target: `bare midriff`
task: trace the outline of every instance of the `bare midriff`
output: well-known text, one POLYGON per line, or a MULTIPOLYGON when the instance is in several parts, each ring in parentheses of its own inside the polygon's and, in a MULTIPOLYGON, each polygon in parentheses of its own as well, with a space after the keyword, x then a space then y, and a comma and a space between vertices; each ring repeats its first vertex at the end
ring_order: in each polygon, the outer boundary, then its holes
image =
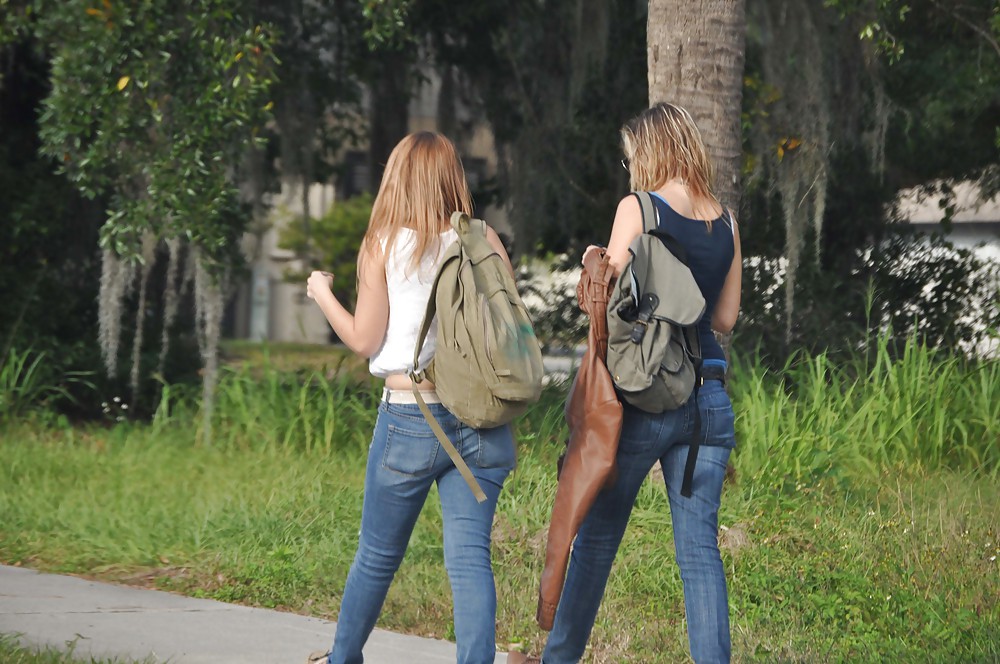
MULTIPOLYGON (((385 378, 385 387, 391 390, 411 390, 411 381, 408 375, 404 374, 391 374, 385 378)), ((419 391, 434 391, 435 385, 430 381, 426 379, 416 385, 419 391)))

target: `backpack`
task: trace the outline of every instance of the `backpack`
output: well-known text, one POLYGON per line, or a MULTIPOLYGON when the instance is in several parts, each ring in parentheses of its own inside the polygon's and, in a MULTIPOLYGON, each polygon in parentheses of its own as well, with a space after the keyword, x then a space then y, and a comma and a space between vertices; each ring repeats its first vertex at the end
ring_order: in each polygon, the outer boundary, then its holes
MULTIPOLYGON (((607 366, 620 397, 633 406, 648 413, 660 413, 682 407, 696 390, 701 361, 701 347, 697 326, 705 311, 705 300, 687 264, 686 250, 675 238, 658 227, 656 213, 649 192, 636 192, 642 212, 643 232, 629 246, 630 257, 616 283, 608 303, 607 314, 609 335, 607 366)), ((701 418, 697 418, 691 454, 696 458, 701 418)), ((686 468, 682 495, 690 495, 690 479, 686 468)), ((694 461, 690 455, 687 463, 693 475, 694 461)))
POLYGON ((433 382, 442 404, 462 422, 474 428, 496 427, 509 422, 521 414, 540 397, 544 372, 540 347, 526 310, 506 265, 487 240, 485 222, 456 211, 450 219, 459 239, 447 248, 435 279, 415 348, 413 368, 410 373, 412 388, 424 417, 480 502, 486 498, 468 467, 423 401, 416 385, 425 377, 433 382), (423 372, 418 371, 420 351, 435 316, 437 321, 437 344, 433 359, 423 372))

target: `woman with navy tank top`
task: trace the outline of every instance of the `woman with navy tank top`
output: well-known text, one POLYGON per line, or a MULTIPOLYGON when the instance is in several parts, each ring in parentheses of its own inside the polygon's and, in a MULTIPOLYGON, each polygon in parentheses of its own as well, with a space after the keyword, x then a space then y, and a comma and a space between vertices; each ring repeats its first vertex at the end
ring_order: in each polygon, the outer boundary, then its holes
MULTIPOLYGON (((566 583, 542 659, 545 664, 573 664, 582 658, 615 557, 641 484, 657 461, 662 465, 672 519, 676 556, 683 583, 691 657, 699 664, 729 662, 731 649, 726 581, 717 541, 717 516, 727 463, 735 442, 733 409, 723 383, 727 361, 712 331, 727 333, 733 328, 740 308, 741 256, 736 223, 711 192, 711 166, 700 134, 687 110, 662 102, 629 121, 620 132, 632 189, 652 192, 660 227, 675 237, 686 249, 690 268, 706 300, 706 311, 699 325, 704 361, 700 390, 682 408, 653 415, 626 405, 617 458, 618 478, 613 487, 600 493, 574 541, 566 583), (695 408, 701 409, 700 447, 693 478, 691 498, 681 497, 680 490, 695 421, 695 408)), ((607 251, 617 274, 627 262, 629 245, 643 230, 641 211, 636 197, 629 195, 618 206, 607 251)))

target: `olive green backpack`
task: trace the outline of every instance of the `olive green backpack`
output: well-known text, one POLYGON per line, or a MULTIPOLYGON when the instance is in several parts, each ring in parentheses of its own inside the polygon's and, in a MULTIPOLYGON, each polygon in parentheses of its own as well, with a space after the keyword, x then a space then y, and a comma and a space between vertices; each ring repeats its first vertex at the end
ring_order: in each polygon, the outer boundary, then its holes
POLYGON ((521 414, 540 397, 544 372, 540 347, 513 278, 503 260, 487 241, 485 222, 456 211, 450 219, 459 239, 447 248, 436 277, 415 348, 413 368, 410 373, 413 391, 420 409, 442 445, 481 503, 486 497, 468 467, 424 402, 416 385, 426 378, 434 383, 442 404, 462 422, 474 428, 489 428, 506 424, 521 414), (434 357, 423 372, 417 371, 420 350, 436 316, 437 339, 434 357))

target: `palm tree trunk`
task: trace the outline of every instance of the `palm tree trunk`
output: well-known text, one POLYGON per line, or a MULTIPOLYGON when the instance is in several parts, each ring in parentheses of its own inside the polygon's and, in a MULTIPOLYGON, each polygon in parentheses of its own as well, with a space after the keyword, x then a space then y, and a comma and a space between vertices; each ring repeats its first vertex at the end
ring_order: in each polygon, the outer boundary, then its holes
POLYGON ((649 95, 650 105, 664 100, 682 106, 690 112, 701 130, 710 157, 716 169, 715 192, 723 204, 736 210, 740 197, 741 148, 741 109, 746 25, 745 0, 650 0, 647 27, 649 95))

